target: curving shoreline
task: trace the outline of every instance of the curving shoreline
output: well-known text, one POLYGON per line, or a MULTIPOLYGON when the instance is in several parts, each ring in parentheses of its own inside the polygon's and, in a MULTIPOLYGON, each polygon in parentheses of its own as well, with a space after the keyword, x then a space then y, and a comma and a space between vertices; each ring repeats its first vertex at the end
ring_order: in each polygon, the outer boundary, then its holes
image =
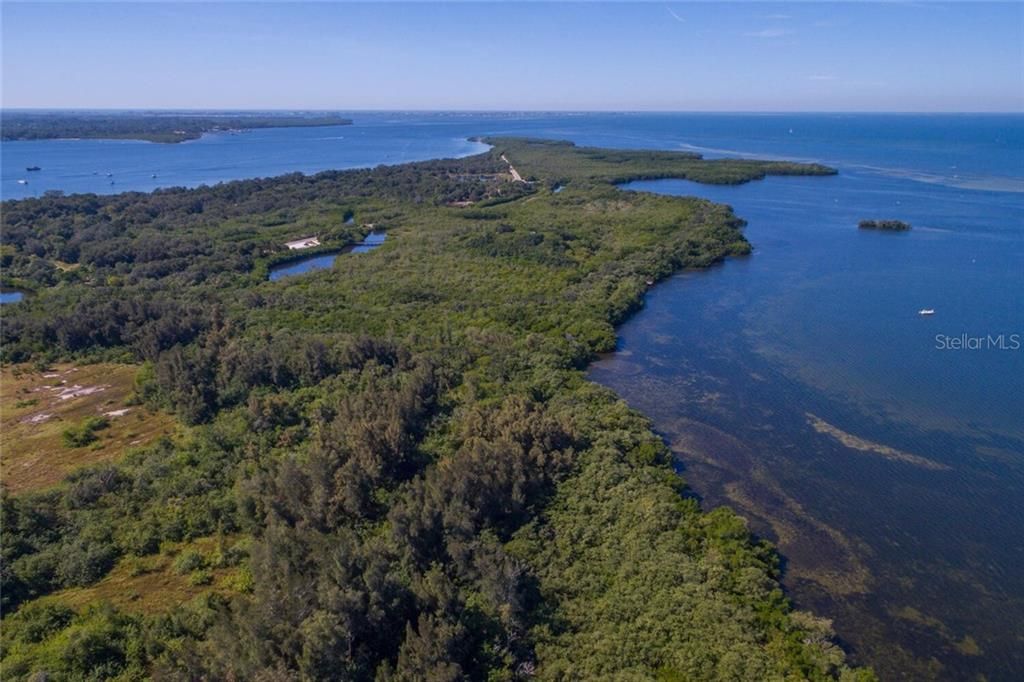
MULTIPOLYGON (((619 331, 625 356, 607 358, 590 375, 625 396, 682 450, 681 464, 695 488, 711 505, 728 504, 750 519, 757 533, 776 540, 788 561, 784 583, 799 604, 836 617, 836 629, 861 660, 873 662, 880 675, 955 678, 983 674, 1002 679, 1021 658, 1011 635, 1024 620, 1021 582, 1010 576, 1015 560, 1004 538, 1016 534, 1013 512, 1019 505, 1021 434, 1012 407, 1020 402, 1004 390, 994 399, 946 395, 949 377, 997 366, 1002 373, 982 383, 995 389, 1022 357, 1013 353, 955 357, 933 351, 932 331, 919 325, 913 297, 985 296, 999 302, 1006 290, 978 288, 970 277, 1013 278, 1011 263, 999 260, 999 249, 986 246, 989 223, 1000 223, 1000 213, 984 210, 992 195, 973 196, 863 175, 834 183, 822 198, 813 182, 773 180, 732 190, 667 181, 640 185, 648 191, 701 197, 729 204, 752 223, 748 237, 758 245, 756 258, 730 261, 713 271, 676 278, 652 291, 645 308, 619 331), (862 214, 888 214, 884 198, 872 203, 871 195, 901 198, 901 212, 916 224, 946 225, 951 204, 978 231, 934 231, 926 245, 865 238, 850 228, 862 214), (943 280, 964 261, 966 243, 979 264, 951 285, 943 280), (978 569, 982 557, 1000 572, 978 569), (807 418, 808 411, 836 430, 807 418)), ((966 310, 945 311, 947 324, 968 318, 966 310)), ((958 381, 965 392, 979 381, 958 381)))
MULTIPOLYGON (((166 460, 173 478, 148 469, 164 459, 155 451, 119 464, 121 474, 148 494, 132 503, 149 510, 178 477, 192 481, 185 489, 196 541, 217 523, 237 523, 230 514, 207 520, 249 475, 259 498, 284 512, 284 527, 273 516, 245 522, 255 548, 250 566, 255 591, 228 595, 241 608, 258 610, 264 618, 224 621, 212 638, 292 617, 277 610, 287 575, 333 580, 361 590, 362 568, 351 566, 352 581, 332 575, 331 547, 342 537, 408 593, 399 624, 431 618, 473 632, 511 633, 526 643, 516 660, 582 675, 655 674, 652 666, 714 675, 721 665, 741 665, 747 676, 789 674, 824 680, 851 673, 830 640, 828 624, 792 610, 777 587, 778 558, 767 545, 752 540, 742 520, 724 509, 703 513, 682 497, 667 452, 647 420, 582 375, 595 353, 615 347, 616 325, 636 311, 649 284, 685 267, 702 267, 749 248, 735 214, 718 204, 621 192, 613 182, 632 173, 664 173, 724 182, 798 170, 792 164, 708 163, 689 155, 638 153, 498 138, 491 152, 471 158, 247 183, 164 194, 97 198, 93 211, 130 199, 123 234, 80 253, 80 266, 62 287, 85 304, 72 311, 44 290, 5 338, 5 352, 29 359, 40 341, 30 318, 50 312, 71 329, 75 315, 102 308, 96 297, 146 297, 146 306, 125 306, 140 341, 64 335, 49 352, 103 354, 117 348, 153 359, 145 393, 176 412, 202 447, 201 456, 166 460), (398 227, 388 249, 345 261, 313 282, 253 283, 248 264, 267 244, 280 244, 348 211, 374 212, 398 227), (412 588, 429 583, 438 565, 453 583, 452 598, 488 623, 486 631, 460 620, 466 608, 438 612, 412 588), (198 316, 185 340, 167 337, 165 298, 173 292, 173 303, 198 316), (304 533, 292 532, 286 518, 313 514, 321 498, 342 506, 304 533), (524 574, 537 583, 538 602, 518 608, 512 600, 524 574), (538 184, 510 182, 502 155, 538 184), (153 251, 147 239, 177 237, 177 252, 153 251), (298 401, 282 423, 272 417, 277 400, 298 401), (381 545, 375 530, 385 518, 389 541, 381 545), (417 576, 410 588, 388 566, 417 576), (570 179, 565 192, 549 191, 554 179, 570 179), (187 272, 166 267, 171 258, 189 265, 187 272), (244 429, 230 430, 240 416, 254 421, 244 429), (293 461, 277 447, 309 454, 293 461), (109 277, 110 262, 120 265, 121 280, 109 277)), ((39 219, 36 202, 18 202, 3 213, 14 250, 13 267, 44 276, 16 257, 36 234, 50 235, 43 247, 68 252, 57 231, 83 197, 45 199, 53 224, 39 219)), ((211 663, 246 676, 254 665, 214 638, 211 663)), ((137 537, 138 515, 95 515, 87 522, 109 524, 114 538, 137 537)), ((305 637, 302 612, 329 612, 334 607, 309 591, 292 595, 304 608, 287 630, 305 637)), ((396 626, 397 637, 372 654, 387 660, 416 633, 396 626)), ((107 225, 85 219, 76 239, 107 225)), ((251 634, 258 647, 285 629, 251 634)), ((116 508, 125 493, 115 490, 104 500, 116 508)), ((30 496, 19 501, 31 508, 45 499, 30 496)), ((77 526, 53 529, 59 539, 77 526)), ((127 548, 111 545, 114 560, 127 548)))

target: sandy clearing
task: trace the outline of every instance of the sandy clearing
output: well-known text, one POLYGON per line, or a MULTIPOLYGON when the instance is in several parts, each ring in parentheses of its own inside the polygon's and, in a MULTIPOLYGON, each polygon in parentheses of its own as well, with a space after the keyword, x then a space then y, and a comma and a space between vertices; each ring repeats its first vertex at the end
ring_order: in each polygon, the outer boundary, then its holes
POLYGON ((76 384, 70 387, 54 387, 50 390, 60 391, 57 396, 61 401, 74 399, 103 391, 110 387, 109 385, 83 386, 76 384))
POLYGON ((500 158, 509 166, 509 171, 513 178, 515 182, 526 182, 503 153, 500 158))

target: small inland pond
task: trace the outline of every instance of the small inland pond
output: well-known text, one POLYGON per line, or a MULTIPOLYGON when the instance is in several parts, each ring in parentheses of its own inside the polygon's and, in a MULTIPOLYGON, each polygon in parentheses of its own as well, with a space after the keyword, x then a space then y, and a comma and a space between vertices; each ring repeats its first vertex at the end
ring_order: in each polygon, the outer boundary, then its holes
POLYGON ((20 302, 24 297, 24 292, 15 290, 9 291, 0 291, 0 304, 6 304, 20 302))
POLYGON ((280 264, 271 268, 268 277, 269 281, 275 281, 285 277, 293 276, 331 267, 338 256, 350 253, 365 253, 379 247, 386 240, 386 231, 376 230, 371 232, 360 242, 342 249, 326 252, 320 252, 306 257, 280 264))

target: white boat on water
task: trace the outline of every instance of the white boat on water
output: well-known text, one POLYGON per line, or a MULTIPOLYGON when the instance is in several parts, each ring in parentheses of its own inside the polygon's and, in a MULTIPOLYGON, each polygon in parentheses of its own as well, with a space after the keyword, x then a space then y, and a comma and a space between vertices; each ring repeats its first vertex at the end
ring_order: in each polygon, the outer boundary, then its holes
POLYGON ((24 179, 21 179, 17 180, 17 183, 23 185, 27 185, 28 183, 28 181, 24 179))
POLYGON ((933 309, 921 309, 918 314, 921 316, 930 316, 935 314, 935 310, 933 309))

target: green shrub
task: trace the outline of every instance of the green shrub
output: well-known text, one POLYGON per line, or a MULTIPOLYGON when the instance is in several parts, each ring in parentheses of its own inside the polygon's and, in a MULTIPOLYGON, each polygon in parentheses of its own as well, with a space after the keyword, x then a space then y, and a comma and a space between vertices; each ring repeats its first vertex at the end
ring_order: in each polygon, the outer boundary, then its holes
POLYGON ((31 603, 27 605, 13 616, 4 620, 3 636, 5 649, 9 648, 13 642, 30 643, 40 642, 66 627, 72 620, 74 613, 71 609, 61 604, 50 603, 46 604, 31 603))
POLYGON ((98 439, 96 432, 109 426, 109 421, 106 417, 98 416, 92 416, 85 419, 82 423, 75 427, 70 427, 62 432, 62 440, 65 446, 70 448, 83 447, 92 443, 98 439))
POLYGON ((254 578, 248 567, 243 566, 235 573, 229 575, 223 581, 223 586, 231 590, 241 593, 251 593, 255 586, 254 578))
POLYGON ((83 586, 88 585, 103 577, 113 567, 118 554, 115 547, 108 542, 100 540, 91 540, 80 537, 64 544, 60 552, 57 573, 63 585, 70 586, 83 586))
POLYGON ((210 571, 204 569, 195 571, 188 576, 188 583, 193 586, 200 586, 209 585, 212 581, 213 577, 210 571))
POLYGON ((177 557, 174 562, 174 568, 177 573, 182 574, 190 573, 206 567, 207 562, 204 556, 199 552, 192 550, 188 550, 177 557))

